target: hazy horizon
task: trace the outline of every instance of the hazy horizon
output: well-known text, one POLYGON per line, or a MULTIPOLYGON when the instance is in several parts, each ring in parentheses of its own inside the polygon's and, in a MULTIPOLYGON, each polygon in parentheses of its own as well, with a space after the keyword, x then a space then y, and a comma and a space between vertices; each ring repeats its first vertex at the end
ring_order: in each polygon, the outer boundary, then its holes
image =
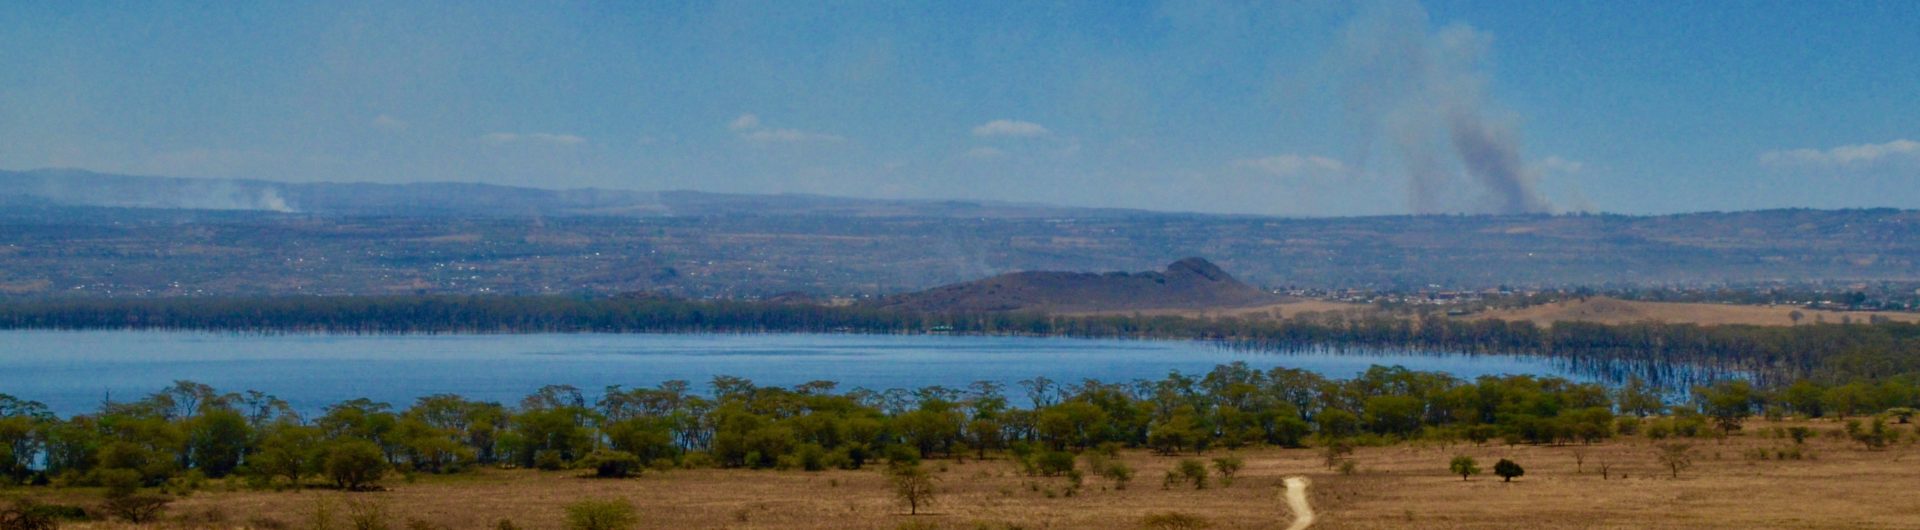
POLYGON ((0 167, 77 169, 117 174, 304 182, 466 182, 542 188, 816 195, 882 199, 1007 201, 1066 206, 1312 217, 1437 213, 1598 212, 1652 214, 1792 208, 1913 208, 1920 203, 1920 66, 1894 50, 1920 48, 1920 3, 1772 3, 1736 10, 1713 4, 1395 1, 1258 5, 1202 2, 1128 5, 1023 3, 794 5, 716 2, 633 5, 478 3, 224 5, 56 3, 0 7, 0 77, 0 167))

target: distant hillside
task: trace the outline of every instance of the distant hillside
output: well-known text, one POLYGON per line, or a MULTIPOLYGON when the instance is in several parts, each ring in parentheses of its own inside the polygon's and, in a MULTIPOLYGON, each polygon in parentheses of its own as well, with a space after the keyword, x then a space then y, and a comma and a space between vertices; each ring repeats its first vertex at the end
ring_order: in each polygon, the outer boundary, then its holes
POLYGON ((246 179, 185 178, 120 175, 68 169, 43 169, 27 171, 0 171, 0 205, 134 208, 170 210, 253 211, 338 216, 425 216, 454 217, 597 216, 626 217, 814 215, 857 217, 914 216, 992 218, 1074 215, 1079 217, 1117 215, 1128 211, 1057 207, 1035 204, 982 201, 865 199, 797 194, 759 195, 674 191, 640 191, 585 188, 561 190, 472 183, 440 182, 399 184, 318 182, 296 183, 246 179))
POLYGON ((1271 288, 1711 287, 1792 285, 1796 288, 1889 290, 1920 280, 1920 210, 1779 210, 1658 215, 1441 215, 1332 218, 1291 218, 1094 209, 988 202, 881 200, 813 196, 539 189, 471 184, 294 184, 259 181, 132 177, 67 170, 0 172, 0 297, 88 297, 225 295, 516 294, 660 292, 688 298, 869 298, 916 291, 1017 271, 1151 270, 1183 256, 1207 256, 1250 285, 1271 288))
POLYGON ((934 312, 963 312, 1037 310, 1056 312, 1076 312, 1247 307, 1277 302, 1279 297, 1242 283, 1209 261, 1195 257, 1180 260, 1168 265, 1164 271, 1131 273, 1121 272, 1093 273, 1034 271, 1005 274, 985 279, 884 298, 876 305, 887 308, 934 312))

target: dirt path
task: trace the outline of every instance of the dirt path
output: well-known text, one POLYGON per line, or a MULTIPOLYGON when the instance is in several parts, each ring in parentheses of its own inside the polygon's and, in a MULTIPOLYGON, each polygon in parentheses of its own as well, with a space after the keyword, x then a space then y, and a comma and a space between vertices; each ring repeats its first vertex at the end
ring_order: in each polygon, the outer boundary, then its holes
POLYGON ((1311 481, 1303 476, 1287 477, 1284 482, 1286 487, 1285 492, 1286 501, 1295 518, 1288 530, 1303 530, 1311 526, 1315 521, 1315 515, 1308 501, 1306 493, 1311 481))

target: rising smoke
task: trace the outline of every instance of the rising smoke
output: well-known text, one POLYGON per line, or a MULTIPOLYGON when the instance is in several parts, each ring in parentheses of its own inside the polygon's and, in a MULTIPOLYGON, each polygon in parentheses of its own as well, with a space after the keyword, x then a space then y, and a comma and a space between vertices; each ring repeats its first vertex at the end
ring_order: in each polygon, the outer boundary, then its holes
POLYGON ((1363 153, 1383 137, 1408 177, 1409 206, 1417 213, 1474 211, 1500 213, 1536 213, 1552 211, 1552 206, 1537 190, 1538 173, 1524 162, 1515 132, 1505 123, 1491 119, 1484 88, 1488 80, 1483 60, 1491 43, 1490 35, 1460 23, 1434 31, 1425 8, 1413 1, 1388 0, 1365 7, 1345 28, 1345 42, 1335 59, 1345 74, 1344 92, 1349 115, 1363 133, 1363 153))

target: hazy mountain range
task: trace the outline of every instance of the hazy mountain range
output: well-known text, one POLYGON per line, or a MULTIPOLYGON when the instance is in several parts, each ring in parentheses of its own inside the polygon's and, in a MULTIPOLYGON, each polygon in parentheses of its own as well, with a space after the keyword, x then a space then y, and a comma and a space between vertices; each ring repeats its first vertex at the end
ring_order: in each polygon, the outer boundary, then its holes
POLYGON ((1254 287, 1425 287, 1705 285, 1756 283, 1912 282, 1920 279, 1920 212, 1909 210, 1781 210, 1648 216, 1595 215, 1425 216, 1286 218, 1072 208, 1013 203, 853 199, 815 196, 531 189, 472 184, 342 184, 136 177, 61 170, 0 173, 0 297, 440 293, 598 293, 660 291, 685 296, 755 297, 795 291, 813 296, 875 296, 909 292, 1011 272, 1153 270, 1182 257, 1203 256, 1254 287))

